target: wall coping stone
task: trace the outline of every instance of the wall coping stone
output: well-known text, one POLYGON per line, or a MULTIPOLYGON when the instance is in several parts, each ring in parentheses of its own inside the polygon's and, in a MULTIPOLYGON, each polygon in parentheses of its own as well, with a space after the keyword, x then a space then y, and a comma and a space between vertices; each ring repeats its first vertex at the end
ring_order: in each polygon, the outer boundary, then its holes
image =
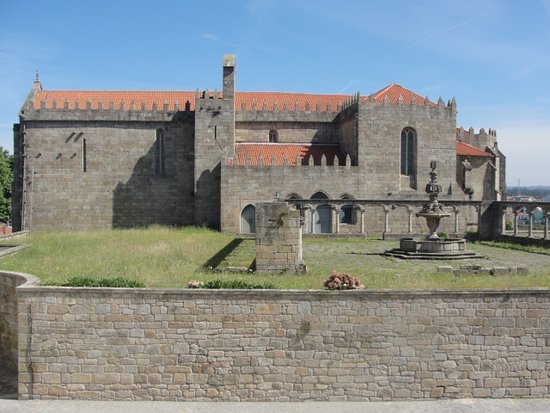
POLYGON ((40 279, 33 275, 25 273, 19 272, 8 271, 0 270, 0 276, 5 276, 9 277, 14 278, 19 282, 18 287, 24 287, 28 288, 36 286, 40 284, 40 279))
MULTIPOLYGON (((390 297, 403 298, 456 297, 505 296, 516 295, 520 296, 529 295, 550 295, 550 288, 532 288, 461 290, 438 289, 434 290, 367 290, 369 289, 340 291, 318 290, 274 290, 268 289, 264 290, 256 289, 252 290, 242 289, 221 290, 176 288, 172 289, 144 288, 117 288, 38 286, 38 283, 28 282, 17 287, 18 295, 32 295, 38 293, 55 293, 80 295, 85 294, 110 295, 168 295, 172 296, 177 295, 183 296, 233 299, 241 297, 252 298, 267 298, 296 297, 300 296, 330 299, 357 298, 363 299, 369 297, 374 299, 390 297)), ((28 274, 12 273, 17 275, 29 276, 28 274)))

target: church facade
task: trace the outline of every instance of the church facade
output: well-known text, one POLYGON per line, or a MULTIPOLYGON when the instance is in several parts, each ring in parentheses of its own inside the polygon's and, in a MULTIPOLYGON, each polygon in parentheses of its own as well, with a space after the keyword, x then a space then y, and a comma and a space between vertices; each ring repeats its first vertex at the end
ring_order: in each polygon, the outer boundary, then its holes
POLYGON ((220 91, 48 91, 36 80, 20 112, 20 122, 14 126, 13 226, 18 230, 84 230, 98 228, 123 228, 154 225, 204 225, 236 233, 253 233, 255 226, 255 203, 286 199, 302 211, 305 233, 379 234, 389 232, 388 215, 392 218, 393 233, 421 233, 423 224, 413 215, 418 205, 426 199, 424 188, 429 179, 430 161, 437 160, 438 181, 444 190, 439 198, 454 210, 455 219, 446 224, 448 233, 464 233, 476 226, 482 202, 498 200, 505 190, 505 157, 498 149, 495 132, 458 129, 456 124, 457 106, 455 100, 433 102, 395 84, 370 95, 323 95, 296 93, 235 91, 236 64, 234 55, 225 55, 223 61, 223 85, 220 91))

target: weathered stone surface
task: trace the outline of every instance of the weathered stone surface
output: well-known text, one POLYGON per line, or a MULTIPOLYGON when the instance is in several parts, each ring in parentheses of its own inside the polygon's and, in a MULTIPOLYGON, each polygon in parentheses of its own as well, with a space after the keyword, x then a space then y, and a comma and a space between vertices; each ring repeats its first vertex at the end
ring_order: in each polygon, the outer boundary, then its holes
POLYGON ((307 199, 320 192, 333 199, 349 199, 347 218, 341 222, 338 208, 347 204, 333 205, 335 209, 313 208, 306 214, 306 232, 318 233, 361 234, 420 233, 424 227, 424 220, 410 219, 410 205, 402 205, 391 212, 391 228, 384 226, 385 210, 395 201, 414 201, 423 196, 418 177, 427 176, 429 161, 436 158, 440 165, 440 182, 446 193, 445 198, 461 203, 454 219, 442 224, 441 231, 464 234, 471 227, 473 212, 469 208, 480 208, 480 200, 493 200, 505 191, 504 156, 498 153, 495 133, 456 132, 456 103, 447 105, 377 102, 354 95, 329 104, 322 95, 299 95, 308 102, 252 102, 236 98, 236 62, 222 67, 223 92, 183 92, 185 101, 101 101, 96 98, 81 101, 52 98, 46 102, 40 82, 35 82, 14 129, 14 158, 15 180, 13 195, 14 228, 45 230, 78 230, 96 228, 192 224, 219 227, 228 232, 241 232, 240 218, 245 208, 263 202, 291 197, 307 199), (241 164, 237 160, 237 145, 251 144, 326 145, 337 147, 338 155, 303 154, 297 159, 277 159, 277 165, 272 164, 273 155, 265 151, 263 160, 241 164), (415 133, 413 170, 401 176, 401 134, 405 129, 415 133), (495 158, 457 156, 456 139, 484 151, 488 146, 498 154, 495 158), (388 200, 389 205, 369 204, 368 211, 353 207, 352 199, 388 200), (319 213, 328 213, 328 230, 315 227, 319 213))
POLYGON ((19 370, 20 398, 58 397, 104 399, 167 400, 371 400, 475 397, 546 397, 550 383, 546 359, 548 330, 546 321, 550 316, 549 294, 545 290, 493 292, 413 292, 409 293, 365 291, 349 292, 310 291, 217 291, 183 290, 119 291, 115 290, 69 291, 65 289, 26 287, 18 290, 20 359, 19 370), (62 314, 48 311, 49 306, 65 305, 67 298, 74 300, 73 308, 92 317, 65 325, 62 314), (152 314, 178 314, 182 316, 168 322, 163 319, 145 318, 136 309, 152 314), (108 328, 110 321, 123 314, 125 322, 118 329, 108 328), (153 333, 146 337, 130 331, 148 331, 153 333), (243 311, 226 311, 230 306, 239 306, 243 311), (28 368, 29 361, 35 367, 31 378, 28 368), (34 309, 29 319, 28 308, 34 309))

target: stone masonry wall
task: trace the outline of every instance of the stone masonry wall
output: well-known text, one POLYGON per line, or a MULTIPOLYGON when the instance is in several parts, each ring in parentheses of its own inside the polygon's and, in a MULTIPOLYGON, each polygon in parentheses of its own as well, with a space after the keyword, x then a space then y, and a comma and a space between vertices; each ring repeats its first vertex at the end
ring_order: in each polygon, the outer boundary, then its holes
POLYGON ((16 287, 28 281, 33 282, 37 281, 34 277, 16 273, 8 273, 0 272, 0 368, 15 371, 17 370, 18 350, 18 341, 17 336, 18 332, 17 325, 17 305, 16 287))
MULTIPOLYGON (((316 191, 322 191, 331 199, 337 199, 344 195, 348 195, 355 199, 377 199, 368 191, 364 193, 364 178, 358 166, 242 166, 222 164, 221 185, 221 230, 229 232, 239 233, 240 214, 247 205, 253 205, 259 202, 273 201, 277 192, 284 199, 295 193, 304 199, 309 199, 316 191)), ((392 198, 379 201, 381 205, 367 206, 365 214, 365 230, 368 235, 381 235, 384 231, 384 213, 382 205, 392 205, 392 198)), ((390 210, 390 222, 391 232, 398 234, 407 233, 409 216, 407 209, 402 205, 390 210)), ((459 216, 459 234, 477 228, 471 224, 477 224, 477 213, 473 207, 461 206, 459 216)), ((413 233, 426 233, 425 219, 413 216, 413 233)), ((454 233, 454 217, 442 220, 440 230, 449 234, 454 233)), ((358 220, 354 226, 344 231, 351 233, 358 232, 360 224, 358 220)), ((427 195, 422 191, 422 198, 417 198, 427 200, 427 195)), ((441 196, 443 204, 448 196, 441 196)))
POLYGON ((235 135, 235 141, 240 142, 269 143, 269 130, 275 130, 278 132, 278 143, 338 143, 334 131, 334 127, 332 123, 294 122, 240 122, 236 124, 235 135))
POLYGON ((376 198, 384 198, 390 195, 407 198, 414 197, 425 197, 424 188, 429 179, 430 160, 438 160, 438 181, 446 194, 450 186, 455 199, 464 199, 464 195, 456 183, 456 108, 442 105, 430 106, 381 104, 369 102, 359 105, 358 126, 358 165, 363 172, 366 190, 376 198), (415 189, 402 185, 400 181, 400 167, 401 133, 405 127, 412 127, 417 132, 414 173, 412 184, 415 189))
POLYGON ((221 230, 239 233, 239 222, 242 209, 249 204, 272 201, 278 192, 285 198, 292 194, 297 194, 305 199, 310 198, 316 191, 322 191, 328 194, 330 198, 338 198, 346 193, 360 199, 359 191, 362 186, 362 176, 357 167, 349 166, 267 166, 230 166, 222 164, 221 185, 221 230))
POLYGON ((90 289, 19 287, 18 292, 19 320, 19 390, 21 399, 71 398, 75 399, 277 401, 319 400, 391 400, 484 397, 549 397, 550 296, 548 290, 396 292, 359 291, 237 291, 90 289))
POLYGON ((193 223, 193 122, 126 122, 28 121, 25 125, 25 183, 23 229, 44 230, 78 230, 100 228, 144 226, 153 224, 176 225, 193 223), (156 173, 155 166, 157 130, 161 130, 164 137, 164 173, 156 173))

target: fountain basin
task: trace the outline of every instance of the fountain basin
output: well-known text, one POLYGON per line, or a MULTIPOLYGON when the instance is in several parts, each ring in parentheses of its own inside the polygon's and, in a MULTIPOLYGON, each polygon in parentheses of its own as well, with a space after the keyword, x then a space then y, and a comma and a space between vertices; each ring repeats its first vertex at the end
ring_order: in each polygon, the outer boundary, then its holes
POLYGON ((408 238, 401 238, 399 248, 395 248, 384 252, 384 256, 390 256, 405 259, 445 260, 483 258, 482 256, 474 252, 466 250, 466 240, 461 238, 439 239, 430 239, 428 238, 418 239, 410 237, 408 238))
POLYGON ((465 251, 466 240, 457 238, 445 239, 420 239, 422 240, 411 238, 400 238, 400 249, 409 252, 427 252, 432 253, 465 251))

